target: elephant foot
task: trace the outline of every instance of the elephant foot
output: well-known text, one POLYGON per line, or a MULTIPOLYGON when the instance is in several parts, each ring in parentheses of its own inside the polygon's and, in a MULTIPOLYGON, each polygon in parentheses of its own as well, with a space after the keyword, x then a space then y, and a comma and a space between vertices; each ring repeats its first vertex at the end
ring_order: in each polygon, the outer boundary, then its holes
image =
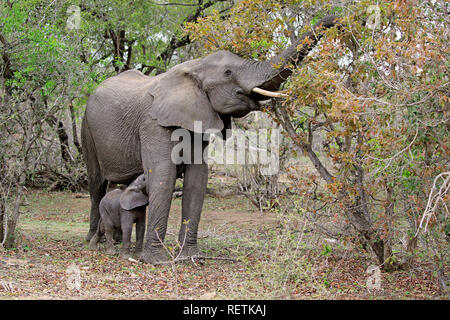
POLYGON ((205 254, 196 246, 186 246, 188 247, 183 247, 181 251, 178 256, 179 259, 187 259, 191 258, 195 259, 196 258, 205 257, 205 254))
POLYGON ((90 241, 97 232, 97 230, 89 230, 88 234, 87 234, 85 239, 88 243, 90 241))
POLYGON ((99 237, 96 233, 91 239, 89 245, 89 250, 96 251, 98 249, 97 244, 99 241, 99 237))
POLYGON ((167 254, 165 250, 162 246, 157 246, 159 247, 152 247, 151 250, 144 250, 141 254, 139 258, 140 261, 154 265, 163 264, 167 263, 170 261, 167 254))

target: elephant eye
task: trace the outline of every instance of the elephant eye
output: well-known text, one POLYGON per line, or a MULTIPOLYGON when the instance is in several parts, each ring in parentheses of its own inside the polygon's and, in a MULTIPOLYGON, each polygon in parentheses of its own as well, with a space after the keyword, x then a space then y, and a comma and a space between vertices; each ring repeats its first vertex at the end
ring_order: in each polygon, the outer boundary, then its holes
POLYGON ((227 76, 231 76, 232 72, 231 70, 227 70, 223 73, 227 76))

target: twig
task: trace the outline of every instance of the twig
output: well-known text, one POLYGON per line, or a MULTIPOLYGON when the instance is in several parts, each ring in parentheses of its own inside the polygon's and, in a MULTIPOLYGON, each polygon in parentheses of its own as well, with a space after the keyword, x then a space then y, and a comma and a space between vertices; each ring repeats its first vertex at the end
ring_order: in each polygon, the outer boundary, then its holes
POLYGON ((443 202, 444 206, 446 210, 446 214, 448 217, 449 213, 445 200, 444 202, 444 197, 448 192, 450 188, 450 171, 447 171, 440 174, 434 179, 433 186, 430 192, 428 199, 427 205, 422 216, 419 226, 416 232, 415 236, 416 238, 423 225, 425 221, 424 232, 427 232, 427 227, 430 220, 432 216, 435 212, 439 202, 443 202), (444 181, 440 188, 436 194, 437 188, 436 184, 441 177, 444 181))

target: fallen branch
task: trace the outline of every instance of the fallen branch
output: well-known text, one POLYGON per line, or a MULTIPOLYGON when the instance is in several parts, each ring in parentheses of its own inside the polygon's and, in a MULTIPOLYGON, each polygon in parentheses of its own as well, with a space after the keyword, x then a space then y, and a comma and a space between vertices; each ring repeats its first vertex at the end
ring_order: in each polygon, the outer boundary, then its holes
POLYGON ((425 233, 427 230, 428 224, 431 218, 434 214, 440 202, 442 202, 445 209, 446 217, 450 214, 445 200, 444 199, 448 192, 450 188, 450 171, 439 174, 434 180, 433 185, 429 195, 428 201, 418 228, 416 232, 415 238, 423 227, 425 233), (444 181, 438 191, 437 183, 441 179, 444 181))

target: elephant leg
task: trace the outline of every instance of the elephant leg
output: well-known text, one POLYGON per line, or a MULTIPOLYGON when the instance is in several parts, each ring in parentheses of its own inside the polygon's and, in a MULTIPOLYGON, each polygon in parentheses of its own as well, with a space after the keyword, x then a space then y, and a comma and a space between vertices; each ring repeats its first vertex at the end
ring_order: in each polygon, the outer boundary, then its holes
POLYGON ((145 243, 140 258, 142 261, 153 264, 157 264, 161 262, 167 261, 167 254, 162 244, 164 240, 166 232, 169 212, 176 180, 176 166, 171 157, 172 149, 174 144, 171 140, 172 130, 158 125, 156 120, 148 119, 143 124, 140 130, 141 149, 142 161, 144 172, 147 176, 147 193, 149 196, 148 218, 145 239, 145 243))
POLYGON ((127 259, 130 257, 130 248, 132 229, 133 224, 132 213, 127 212, 123 214, 121 214, 122 243, 123 241, 122 248, 121 254, 122 258, 127 259))
POLYGON ((123 241, 123 239, 122 230, 117 229, 114 231, 113 238, 115 243, 117 244, 123 241))
POLYGON ((115 229, 110 226, 105 226, 106 247, 106 253, 110 255, 114 255, 116 252, 114 245, 113 234, 114 230, 115 229))
POLYGON ((114 223, 110 216, 110 214, 107 207, 103 201, 100 205, 101 224, 102 230, 104 227, 104 231, 106 240, 106 253, 112 255, 116 253, 113 236, 115 229, 114 223))
POLYGON ((172 193, 175 186, 176 178, 176 166, 170 162, 152 167, 155 169, 145 169, 153 171, 149 175, 148 183, 149 183, 148 191, 149 197, 149 212, 147 225, 147 229, 145 237, 145 244, 140 259, 151 264, 157 264, 161 262, 167 261, 167 254, 163 245, 167 228, 168 219, 172 198, 172 193))
POLYGON ((100 167, 99 165, 93 140, 88 127, 83 119, 81 134, 83 151, 83 155, 87 166, 89 190, 91 202, 90 219, 90 225, 88 233, 85 240, 89 242, 96 232, 100 218, 99 207, 100 202, 106 193, 107 187, 107 182, 102 176, 100 167))
POLYGON ((180 255, 182 257, 201 255, 201 253, 197 246, 197 239, 199 223, 208 179, 208 168, 207 164, 203 163, 201 164, 194 164, 186 165, 184 176, 182 207, 182 217, 181 226, 179 234, 179 242, 182 249, 180 255))
POLYGON ((135 254, 140 255, 142 251, 143 242, 145 234, 145 212, 139 216, 136 222, 136 239, 135 254))
POLYGON ((90 224, 88 233, 86 237, 86 241, 90 241, 90 240, 94 235, 96 233, 100 217, 99 210, 99 203, 106 193, 107 185, 107 181, 101 181, 103 182, 95 181, 91 181, 89 184, 90 193, 91 201, 90 220, 90 224))
POLYGON ((97 250, 97 245, 100 239, 99 235, 96 233, 91 239, 89 243, 89 249, 94 251, 97 250))
POLYGON ((90 224, 88 233, 85 240, 89 241, 93 237, 97 230, 98 224, 100 219, 99 206, 101 199, 105 196, 107 188, 107 181, 103 180, 100 175, 92 177, 90 173, 89 182, 89 187, 91 203, 90 218, 90 224))

